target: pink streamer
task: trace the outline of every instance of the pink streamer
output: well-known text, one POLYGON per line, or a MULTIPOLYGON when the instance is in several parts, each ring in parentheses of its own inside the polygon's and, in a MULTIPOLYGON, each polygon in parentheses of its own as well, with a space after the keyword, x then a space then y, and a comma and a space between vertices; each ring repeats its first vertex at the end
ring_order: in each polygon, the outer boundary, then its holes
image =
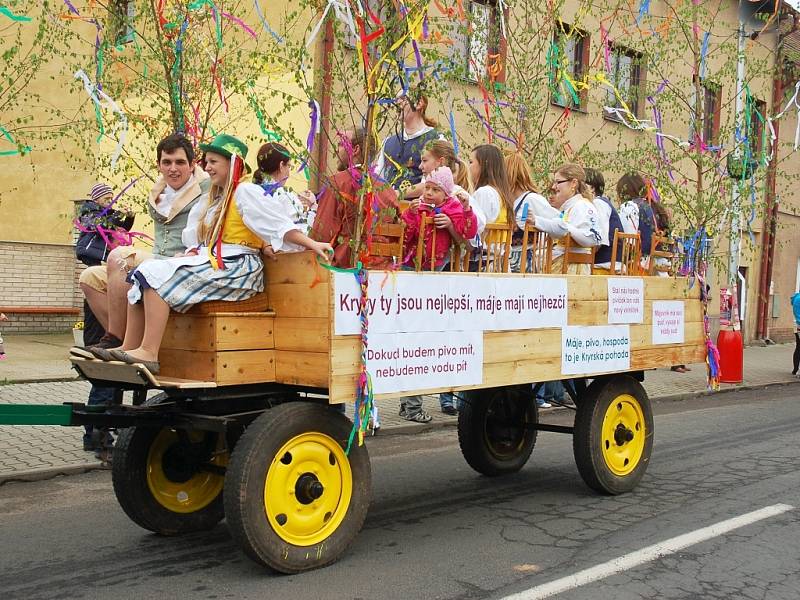
POLYGON ((220 14, 224 17, 237 24, 251 36, 257 39, 257 33, 248 26, 240 19, 228 13, 220 11, 220 14))

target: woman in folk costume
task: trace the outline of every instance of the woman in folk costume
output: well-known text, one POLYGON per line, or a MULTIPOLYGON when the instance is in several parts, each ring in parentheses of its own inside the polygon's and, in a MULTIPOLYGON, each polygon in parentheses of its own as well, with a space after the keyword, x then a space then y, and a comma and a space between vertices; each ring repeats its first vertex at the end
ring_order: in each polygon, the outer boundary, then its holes
POLYGON ((326 253, 332 251, 329 244, 316 242, 305 236, 289 216, 289 208, 258 185, 240 182, 248 147, 235 137, 221 134, 209 144, 201 144, 200 148, 206 153, 206 167, 211 185, 207 198, 200 200, 191 211, 183 237, 187 250, 183 256, 161 260, 149 260, 142 263, 131 275, 133 286, 128 295, 129 302, 127 328, 122 348, 111 352, 114 358, 131 364, 141 363, 154 373, 159 372, 158 354, 170 310, 184 312, 197 303, 215 300, 236 301, 248 298, 264 289, 263 268, 260 252, 266 241, 276 251, 298 251, 308 247, 327 260, 326 253))
MULTIPOLYGON (((553 260, 551 272, 560 272, 565 248, 564 240, 568 234, 575 245, 583 247, 588 254, 591 247, 599 246, 601 239, 598 226, 598 213, 592 201, 593 196, 586 183, 585 171, 581 166, 574 163, 566 163, 556 170, 551 186, 550 204, 561 213, 557 218, 534 217, 534 226, 546 232, 557 240, 553 249, 553 260)), ((571 264, 567 273, 583 275, 591 274, 591 264, 571 264)))

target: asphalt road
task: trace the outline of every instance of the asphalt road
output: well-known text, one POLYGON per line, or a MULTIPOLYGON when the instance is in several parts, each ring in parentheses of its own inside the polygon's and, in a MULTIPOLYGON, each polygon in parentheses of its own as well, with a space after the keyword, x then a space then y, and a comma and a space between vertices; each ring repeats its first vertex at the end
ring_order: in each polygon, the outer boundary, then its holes
POLYGON ((656 445, 649 471, 635 492, 617 497, 601 497, 585 487, 575 468, 569 436, 542 432, 529 464, 518 475, 488 480, 469 469, 461 457, 453 429, 425 435, 376 438, 370 441, 375 495, 366 525, 346 556, 328 568, 296 576, 272 575, 245 558, 231 541, 224 523, 208 533, 161 539, 130 523, 115 502, 108 471, 32 483, 13 483, 0 487, 0 598, 113 598, 144 598, 375 599, 540 597, 553 581, 561 599, 716 598, 798 599, 800 590, 800 392, 794 387, 727 394, 691 402, 656 405, 656 445))

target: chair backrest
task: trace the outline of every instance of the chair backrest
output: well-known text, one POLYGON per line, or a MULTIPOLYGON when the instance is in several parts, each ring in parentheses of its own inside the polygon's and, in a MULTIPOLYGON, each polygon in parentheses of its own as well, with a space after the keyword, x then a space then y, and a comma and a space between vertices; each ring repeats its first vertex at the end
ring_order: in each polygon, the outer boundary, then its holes
POLYGON ((638 232, 628 234, 616 229, 612 246, 611 261, 611 273, 632 276, 638 276, 642 274, 641 261, 641 238, 638 232))
POLYGON ((505 273, 509 272, 509 267, 510 251, 512 235, 512 227, 509 225, 497 224, 487 224, 481 236, 482 246, 481 255, 479 261, 478 272, 501 272, 505 273))
POLYGON ((659 233, 652 236, 650 255, 649 274, 654 275, 658 273, 667 273, 670 275, 674 275, 677 269, 678 255, 676 241, 670 237, 659 233), (660 261, 656 259, 665 259, 660 261))
POLYGON ((426 233, 428 228, 432 228, 431 239, 432 243, 431 248, 430 262, 427 270, 435 271, 436 241, 436 234, 433 216, 420 215, 419 235, 417 243, 417 250, 415 262, 415 270, 418 272, 426 269, 424 263, 425 245, 426 233))
POLYGON ((564 239, 564 254, 562 258, 562 274, 566 274, 570 264, 589 264, 593 273, 594 269, 595 256, 597 248, 592 246, 588 248, 575 244, 572 239, 571 235, 567 234, 564 239))
POLYGON ((454 243, 451 247, 450 256, 450 272, 468 272, 470 260, 473 248, 469 243, 463 245, 459 245, 454 243))
POLYGON ((520 261, 520 273, 543 273, 547 274, 551 273, 553 247, 553 239, 545 232, 538 229, 532 225, 526 223, 523 233, 522 244, 522 255, 520 261))
POLYGON ((373 240, 370 249, 370 253, 374 256, 386 257, 392 259, 393 263, 400 263, 403 258, 403 254, 405 223, 401 221, 398 223, 391 223, 379 222, 376 226, 373 232, 373 240))

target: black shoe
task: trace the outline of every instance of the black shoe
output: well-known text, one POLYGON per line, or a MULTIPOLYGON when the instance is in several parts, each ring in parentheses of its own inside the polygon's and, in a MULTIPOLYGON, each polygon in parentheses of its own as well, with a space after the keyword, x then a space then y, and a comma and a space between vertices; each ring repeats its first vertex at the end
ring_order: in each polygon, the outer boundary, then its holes
POLYGON ((451 406, 445 406, 441 408, 441 412, 446 415, 454 416, 458 416, 458 411, 455 407, 451 406))
POLYGON ((98 358, 102 360, 109 360, 106 353, 102 352, 114 348, 118 348, 122 346, 122 340, 111 334, 105 334, 97 343, 85 348, 90 352, 91 352, 98 358), (102 354, 97 354, 95 350, 99 350, 102 354))

